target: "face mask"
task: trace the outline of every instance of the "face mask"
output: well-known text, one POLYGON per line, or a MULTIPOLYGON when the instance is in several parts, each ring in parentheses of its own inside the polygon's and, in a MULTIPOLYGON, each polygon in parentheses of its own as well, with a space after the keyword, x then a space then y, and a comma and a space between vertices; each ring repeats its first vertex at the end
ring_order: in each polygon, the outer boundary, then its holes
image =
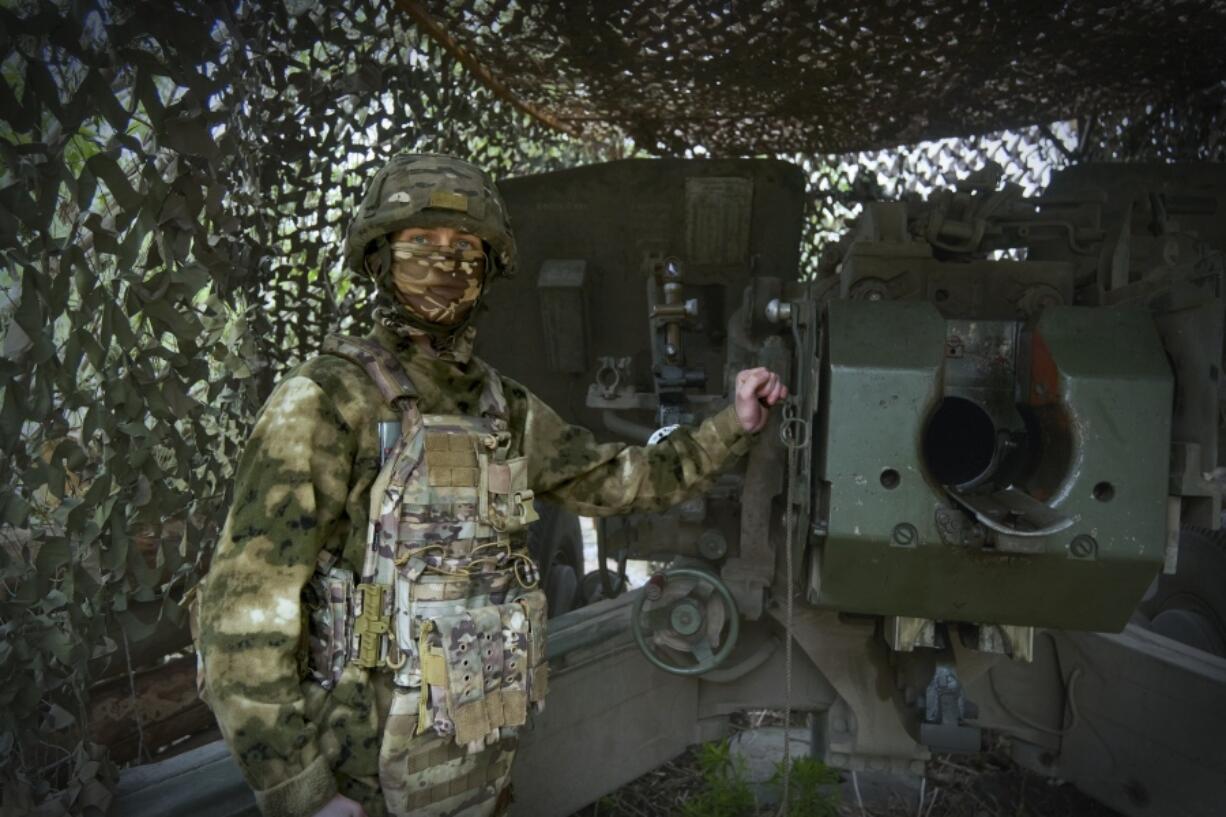
POLYGON ((392 242, 392 279, 398 300, 427 322, 448 325, 460 322, 472 308, 481 293, 486 261, 483 249, 454 249, 408 242, 392 242))

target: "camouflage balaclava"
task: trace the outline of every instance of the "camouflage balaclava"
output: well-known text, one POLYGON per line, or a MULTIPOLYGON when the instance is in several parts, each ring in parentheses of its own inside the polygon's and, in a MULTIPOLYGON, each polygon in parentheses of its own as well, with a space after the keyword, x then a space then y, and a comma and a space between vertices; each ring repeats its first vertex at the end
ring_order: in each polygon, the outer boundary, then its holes
POLYGON ((374 319, 401 337, 427 333, 436 346, 447 346, 469 328, 486 283, 499 275, 510 277, 514 272, 515 244, 505 206, 491 178, 478 167, 457 158, 435 154, 413 154, 394 157, 375 175, 349 228, 346 242, 347 264, 352 271, 371 275, 376 285, 374 319), (447 227, 476 235, 482 242, 482 248, 451 249, 392 240, 393 235, 408 227, 447 227))
POLYGON ((471 314, 483 290, 486 255, 483 247, 463 248, 444 247, 410 241, 391 241, 391 275, 393 288, 400 302, 417 317, 428 323, 443 326, 454 326, 471 314))

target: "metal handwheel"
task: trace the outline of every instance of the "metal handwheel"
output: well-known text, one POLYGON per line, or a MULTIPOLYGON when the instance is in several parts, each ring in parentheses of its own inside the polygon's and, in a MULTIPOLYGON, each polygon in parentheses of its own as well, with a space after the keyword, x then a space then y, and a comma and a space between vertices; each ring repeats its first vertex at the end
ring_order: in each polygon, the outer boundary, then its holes
POLYGON ((739 634, 739 615, 730 590, 712 573, 696 568, 679 567, 668 569, 653 576, 634 604, 631 615, 632 628, 637 644, 649 662, 663 670, 677 675, 698 675, 716 668, 730 655, 739 634), (689 655, 694 664, 679 663, 683 655, 689 655))

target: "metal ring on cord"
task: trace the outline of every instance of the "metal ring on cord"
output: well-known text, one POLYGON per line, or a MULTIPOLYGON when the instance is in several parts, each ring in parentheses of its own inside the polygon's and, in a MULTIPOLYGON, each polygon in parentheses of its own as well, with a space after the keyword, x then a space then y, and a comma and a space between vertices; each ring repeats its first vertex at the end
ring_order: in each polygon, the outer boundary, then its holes
POLYGON ((783 406, 783 418, 779 428, 779 439, 784 446, 790 449, 801 449, 809 444, 810 424, 803 418, 797 415, 796 404, 789 402, 783 406))

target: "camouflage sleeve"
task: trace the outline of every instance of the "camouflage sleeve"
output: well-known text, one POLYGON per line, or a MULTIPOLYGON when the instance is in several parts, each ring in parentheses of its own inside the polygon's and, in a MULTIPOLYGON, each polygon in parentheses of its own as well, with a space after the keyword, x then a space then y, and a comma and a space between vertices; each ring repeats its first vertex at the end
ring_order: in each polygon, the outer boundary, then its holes
POLYGON ((265 816, 312 815, 337 792, 331 771, 318 746, 316 726, 306 719, 300 685, 299 650, 303 624, 300 593, 313 572, 320 549, 344 508, 356 438, 326 393, 315 381, 301 375, 288 377, 274 391, 259 416, 236 473, 234 498, 201 597, 200 619, 207 694, 222 731, 265 816))
POLYGON ((681 427, 656 446, 634 446, 623 443, 598 443, 590 430, 566 423, 556 412, 520 385, 508 381, 508 394, 519 402, 524 424, 523 449, 529 459, 529 481, 536 494, 556 501, 576 513, 589 516, 607 516, 636 511, 661 511, 705 489, 717 474, 735 462, 748 449, 756 436, 743 431, 731 405, 694 428, 681 427))

